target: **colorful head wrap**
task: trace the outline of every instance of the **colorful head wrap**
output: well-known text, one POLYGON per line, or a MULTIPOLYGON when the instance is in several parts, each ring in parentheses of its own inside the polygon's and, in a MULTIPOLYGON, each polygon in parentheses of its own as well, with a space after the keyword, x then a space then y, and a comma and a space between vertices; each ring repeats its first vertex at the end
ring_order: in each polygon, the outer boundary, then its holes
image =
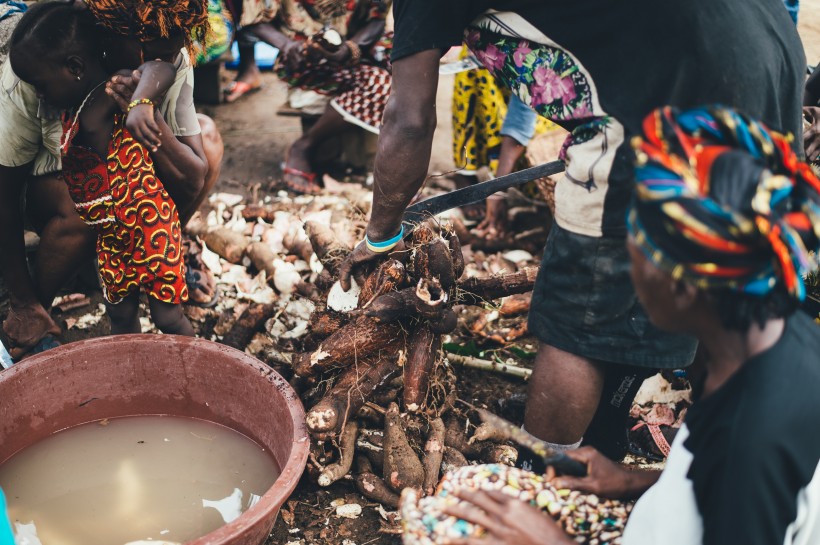
POLYGON ((169 37, 176 31, 181 31, 186 46, 192 59, 196 57, 194 42, 205 43, 209 28, 208 13, 208 0, 86 0, 86 3, 98 22, 107 29, 126 36, 133 36, 142 41, 146 41, 169 37))
POLYGON ((762 298, 777 289, 800 302, 805 298, 804 275, 817 268, 816 252, 820 246, 820 181, 807 164, 799 160, 790 146, 791 138, 769 130, 764 125, 730 109, 714 107, 681 111, 667 107, 652 112, 643 122, 644 138, 636 137, 632 143, 637 155, 636 190, 627 221, 629 230, 635 241, 653 263, 678 278, 705 289, 726 288, 762 298))

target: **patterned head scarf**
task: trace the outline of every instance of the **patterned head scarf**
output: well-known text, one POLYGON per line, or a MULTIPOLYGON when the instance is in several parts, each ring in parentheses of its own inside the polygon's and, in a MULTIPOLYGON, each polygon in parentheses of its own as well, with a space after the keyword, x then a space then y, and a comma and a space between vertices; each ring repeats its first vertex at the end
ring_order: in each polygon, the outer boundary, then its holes
POLYGON ((772 131, 760 123, 730 109, 714 107, 681 111, 667 107, 653 112, 643 122, 644 138, 636 137, 632 143, 637 155, 636 190, 628 217, 628 229, 638 245, 655 265, 686 281, 704 289, 727 289, 763 298, 776 289, 798 301, 805 299, 804 275, 817 268, 816 253, 820 246, 820 182, 807 164, 799 160, 790 146, 791 138, 772 131))
POLYGON ((107 29, 122 35, 135 37, 141 41, 146 41, 169 37, 176 31, 181 31, 185 45, 192 59, 196 57, 194 42, 205 43, 209 28, 208 15, 208 0, 86 0, 87 5, 99 23, 107 29))

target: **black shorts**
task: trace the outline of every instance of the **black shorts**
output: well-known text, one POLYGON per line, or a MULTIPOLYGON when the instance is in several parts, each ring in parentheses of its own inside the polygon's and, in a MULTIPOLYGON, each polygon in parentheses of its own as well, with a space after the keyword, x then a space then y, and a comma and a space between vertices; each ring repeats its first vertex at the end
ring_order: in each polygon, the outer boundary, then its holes
POLYGON ((535 284, 529 319, 529 331, 541 341, 566 352, 593 360, 661 369, 685 367, 692 362, 696 347, 695 338, 662 331, 651 324, 634 291, 629 274, 630 262, 623 237, 590 237, 567 231, 554 222, 547 242, 539 274, 535 284))

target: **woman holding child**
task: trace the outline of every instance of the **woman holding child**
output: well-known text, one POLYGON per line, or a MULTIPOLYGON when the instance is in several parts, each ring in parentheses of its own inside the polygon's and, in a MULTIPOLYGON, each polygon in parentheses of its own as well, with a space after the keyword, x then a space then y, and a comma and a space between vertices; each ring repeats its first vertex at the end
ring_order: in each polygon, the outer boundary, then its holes
MULTIPOLYGON (((0 117, 14 129, 5 131, 0 139, 0 205, 2 209, 2 248, 9 259, 4 270, 12 304, 3 328, 14 346, 13 355, 19 356, 60 332, 47 312, 55 293, 93 246, 94 234, 81 222, 63 182, 54 173, 60 169, 60 136, 62 132, 57 109, 45 107, 31 86, 20 80, 7 60, 2 67, 4 92, 0 98, 0 117), (17 245, 22 239, 22 214, 17 204, 26 187, 27 217, 41 233, 41 240, 33 277, 29 276, 22 250, 17 245)), ((116 76, 103 90, 125 111, 140 81, 141 72, 130 72, 146 60, 162 58, 173 64, 175 75, 167 93, 149 97, 162 115, 155 117, 153 131, 161 127, 161 145, 150 155, 169 194, 179 206, 179 214, 183 225, 198 207, 218 176, 223 144, 211 120, 196 114, 193 103, 191 69, 187 51, 180 52, 201 13, 205 13, 205 0, 161 2, 91 0, 87 3, 78 1, 60 2, 62 8, 94 15, 100 39, 94 45, 107 74, 128 68, 127 74, 116 76)), ((213 290, 198 271, 189 269, 187 275, 192 297, 197 303, 214 300, 213 290)), ((152 116, 139 111, 148 105, 134 108, 132 119, 150 120, 152 116)), ((149 137, 132 127, 140 138, 149 137)))

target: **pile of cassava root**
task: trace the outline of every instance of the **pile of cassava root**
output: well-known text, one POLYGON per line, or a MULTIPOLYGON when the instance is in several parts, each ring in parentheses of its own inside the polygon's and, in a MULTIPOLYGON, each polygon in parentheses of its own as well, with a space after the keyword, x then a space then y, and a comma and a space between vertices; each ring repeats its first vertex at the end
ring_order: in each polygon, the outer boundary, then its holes
MULTIPOLYGON (((508 275, 460 280, 465 265, 457 235, 428 221, 416 227, 404 250, 395 252, 361 277, 358 298, 346 313, 319 308, 310 319, 309 344, 292 358, 293 384, 306 403, 306 424, 314 440, 308 470, 322 487, 351 475, 362 495, 395 509, 402 489, 409 486, 431 495, 443 471, 468 464, 468 460, 512 464, 517 458, 517 450, 505 442, 510 437, 485 424, 475 430, 457 405, 456 373, 446 364, 440 348, 442 336, 454 330, 457 324, 455 305, 480 305, 507 295, 531 291, 538 268, 528 268, 508 275)), ((325 267, 324 280, 315 282, 325 297, 327 291, 339 291, 338 285, 332 287, 341 262, 350 250, 339 242, 331 229, 308 221, 304 228, 316 255, 325 267)))

